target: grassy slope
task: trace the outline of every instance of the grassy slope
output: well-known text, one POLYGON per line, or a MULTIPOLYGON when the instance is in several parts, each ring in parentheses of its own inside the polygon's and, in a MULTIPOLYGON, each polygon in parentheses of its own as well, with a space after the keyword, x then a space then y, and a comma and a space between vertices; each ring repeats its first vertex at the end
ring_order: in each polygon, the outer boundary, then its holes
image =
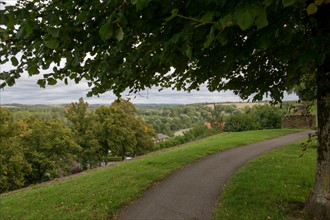
POLYGON ((313 182, 315 174, 316 147, 311 148, 300 158, 299 156, 302 152, 301 144, 295 143, 283 148, 278 149, 264 155, 252 161, 244 167, 229 181, 228 186, 222 196, 220 205, 218 207, 216 215, 216 219, 229 220, 239 220, 244 219, 248 220, 252 219, 256 220, 273 219, 296 219, 303 216, 302 212, 304 203, 312 189, 313 182))
POLYGON ((186 164, 191 163, 209 154, 233 147, 266 139, 294 132, 291 130, 263 130, 261 131, 252 131, 214 136, 214 137, 181 146, 159 154, 152 154, 141 159, 122 163, 116 166, 95 171, 76 176, 50 184, 33 186, 17 192, 1 195, 0 199, 1 204, 0 216, 4 219, 106 219, 117 212, 131 201, 138 197, 156 181, 160 181, 168 175, 186 164))

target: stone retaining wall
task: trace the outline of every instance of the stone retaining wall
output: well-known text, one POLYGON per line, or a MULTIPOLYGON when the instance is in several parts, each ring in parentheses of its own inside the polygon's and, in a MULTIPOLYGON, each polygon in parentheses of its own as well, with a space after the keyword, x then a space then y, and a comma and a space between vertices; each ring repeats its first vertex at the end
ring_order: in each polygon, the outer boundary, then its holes
POLYGON ((282 121, 282 128, 308 128, 315 129, 316 127, 316 116, 314 115, 285 115, 282 121))

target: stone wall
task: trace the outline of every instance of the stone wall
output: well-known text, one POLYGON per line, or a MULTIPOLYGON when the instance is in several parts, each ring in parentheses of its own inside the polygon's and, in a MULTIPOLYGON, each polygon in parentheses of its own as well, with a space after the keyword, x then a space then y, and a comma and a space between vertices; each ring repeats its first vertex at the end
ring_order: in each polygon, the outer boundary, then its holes
POLYGON ((316 127, 316 116, 314 115, 285 115, 282 121, 282 128, 308 128, 315 129, 316 127))

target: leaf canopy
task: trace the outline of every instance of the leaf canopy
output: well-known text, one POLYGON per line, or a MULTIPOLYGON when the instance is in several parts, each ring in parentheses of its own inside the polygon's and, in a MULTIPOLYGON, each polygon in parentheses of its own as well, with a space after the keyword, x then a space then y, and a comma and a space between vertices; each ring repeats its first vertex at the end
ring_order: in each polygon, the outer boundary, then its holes
MULTIPOLYGON (((31 76, 47 70, 48 84, 53 85, 55 81, 73 79, 78 82, 85 78, 91 86, 90 95, 96 95, 112 90, 118 97, 127 88, 134 92, 155 86, 191 91, 206 83, 210 91, 232 90, 243 98, 248 98, 251 94, 257 100, 268 94, 275 100, 281 100, 284 91, 298 84, 303 75, 309 74, 322 65, 330 50, 329 30, 320 31, 320 19, 316 17, 330 12, 328 0, 317 4, 318 13, 312 14, 306 1, 298 0, 233 1, 201 0, 175 0, 167 1, 155 0, 75 1, 53 0, 49 1, 21 0, 14 6, 8 6, 0 12, 0 23, 6 25, 0 32, 1 64, 11 61, 15 67, 12 71, 2 72, 0 78, 5 81, 0 86, 12 85, 26 70, 31 76), (50 65, 56 65, 54 69, 50 70, 50 65)), ((40 80, 40 86, 45 87, 45 81, 40 80)), ((324 18, 324 23, 328 22, 329 18, 324 18)))

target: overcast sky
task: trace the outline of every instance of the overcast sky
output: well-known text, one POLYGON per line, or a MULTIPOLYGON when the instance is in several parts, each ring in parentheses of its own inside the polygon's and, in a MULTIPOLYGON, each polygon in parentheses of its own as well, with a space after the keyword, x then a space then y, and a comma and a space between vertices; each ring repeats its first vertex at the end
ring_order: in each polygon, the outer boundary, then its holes
MULTIPOLYGON (((0 90, 0 104, 7 104, 17 103, 24 104, 64 104, 72 102, 77 102, 80 97, 83 97, 89 104, 109 104, 114 101, 116 97, 110 92, 104 94, 99 97, 85 97, 89 89, 87 83, 76 84, 70 81, 68 86, 61 82, 53 86, 48 86, 44 89, 40 88, 36 83, 38 79, 43 76, 38 76, 28 77, 26 73, 19 79, 13 87, 6 87, 0 90)), ((170 89, 166 89, 160 92, 156 89, 151 89, 129 97, 126 97, 127 93, 122 94, 124 98, 131 98, 132 103, 155 103, 159 104, 162 103, 185 104, 195 103, 216 102, 237 102, 242 100, 231 92, 222 92, 220 93, 216 92, 210 93, 204 85, 200 91, 196 91, 189 93, 181 91, 173 91, 170 89)), ((285 94, 284 100, 297 100, 297 95, 289 95, 285 94)))
MULTIPOLYGON (((49 86, 44 89, 40 88, 36 83, 38 79, 42 78, 42 75, 30 77, 26 73, 19 79, 18 79, 13 87, 7 87, 0 90, 0 104, 10 104, 14 103, 27 104, 64 104, 77 101, 82 96, 89 104, 109 104, 117 98, 110 92, 104 94, 99 97, 93 97, 87 98, 86 95, 89 90, 87 83, 85 82, 78 84, 70 81, 68 86, 61 82, 54 86, 49 86)), ((123 98, 131 98, 132 103, 155 103, 159 104, 162 103, 185 104, 195 103, 216 102, 237 102, 242 100, 231 92, 222 92, 220 93, 216 92, 210 93, 204 85, 200 91, 196 91, 189 93, 181 91, 173 91, 170 89, 165 89, 159 93, 157 88, 141 92, 140 94, 134 95, 127 97, 127 93, 122 94, 123 98)), ((283 100, 296 100, 298 99, 296 95, 290 95, 286 94, 283 100)), ((12 68, 8 65, 0 65, 0 72, 12 68)), ((8 3, 14 4, 15 0, 4 0, 8 3)))

